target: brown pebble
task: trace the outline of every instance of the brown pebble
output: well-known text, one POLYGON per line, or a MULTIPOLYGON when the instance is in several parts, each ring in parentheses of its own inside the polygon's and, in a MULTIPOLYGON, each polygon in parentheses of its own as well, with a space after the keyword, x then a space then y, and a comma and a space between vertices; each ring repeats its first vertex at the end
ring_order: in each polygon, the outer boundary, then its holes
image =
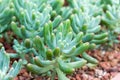
POLYGON ((88 79, 89 80, 93 80, 94 79, 92 75, 91 77, 89 74, 88 79))
POLYGON ((87 70, 89 68, 87 66, 83 66, 82 69, 83 70, 87 70))
POLYGON ((101 80, 99 78, 95 78, 92 80, 101 80))
POLYGON ((18 77, 15 77, 14 80, 19 80, 18 77))
POLYGON ((100 65, 103 69, 108 70, 109 70, 111 66, 109 62, 100 62, 100 65))
POLYGON ((111 72, 117 72, 118 70, 118 68, 116 67, 112 67, 114 68, 110 68, 110 69, 106 71, 111 72))
POLYGON ((94 56, 97 60, 101 61, 103 59, 101 57, 96 54, 94 56))
POLYGON ((118 60, 117 59, 113 59, 111 63, 112 68, 113 67, 117 65, 118 64, 118 60))
POLYGON ((108 57, 108 58, 111 62, 114 58, 113 54, 110 54, 108 57))
POLYGON ((29 77, 29 75, 26 71, 23 75, 25 77, 29 77))
POLYGON ((79 74, 76 74, 76 80, 81 80, 79 74))
POLYGON ((110 79, 110 74, 108 72, 104 77, 103 75, 103 79, 106 80, 110 79))
POLYGON ((19 75, 19 80, 25 80, 24 77, 20 76, 19 75))

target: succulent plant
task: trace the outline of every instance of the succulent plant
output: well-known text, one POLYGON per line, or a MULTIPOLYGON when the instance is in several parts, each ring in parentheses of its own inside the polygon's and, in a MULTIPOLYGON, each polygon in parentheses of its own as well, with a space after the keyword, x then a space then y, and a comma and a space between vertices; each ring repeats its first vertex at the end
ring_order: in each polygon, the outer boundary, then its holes
POLYGON ((64 0, 48 0, 47 3, 48 3, 52 6, 53 10, 56 10, 54 11, 59 12, 61 8, 62 8, 64 4, 64 0))
POLYGON ((83 0, 85 1, 81 0, 67 0, 67 1, 71 7, 79 9, 84 5, 87 5, 84 3, 88 3, 89 5, 89 0, 83 0))
POLYGON ((102 22, 107 25, 108 28, 109 26, 109 29, 117 29, 115 31, 119 33, 120 31, 116 31, 119 30, 120 30, 119 28, 120 20, 120 13, 119 15, 120 10, 120 6, 115 5, 111 6, 109 5, 108 4, 107 9, 105 13, 104 12, 102 18, 102 22))
POLYGON ((46 5, 40 13, 39 10, 36 4, 28 1, 26 0, 19 0, 21 1, 16 0, 12 1, 14 2, 15 13, 17 18, 18 18, 19 22, 16 23, 17 22, 15 22, 17 26, 19 28, 15 28, 13 25, 12 29, 13 31, 20 32, 15 30, 17 29, 18 30, 21 25, 25 25, 24 26, 24 27, 22 26, 22 30, 26 32, 21 32, 26 34, 24 34, 27 38, 31 35, 29 34, 35 33, 32 35, 42 35, 42 28, 46 22, 47 23, 50 19, 50 13, 52 9, 49 5, 46 5))
POLYGON ((0 50, 0 58, 1 56, 0 61, 0 80, 13 80, 14 77, 16 77, 20 70, 22 66, 22 60, 17 61, 19 62, 16 61, 15 60, 13 64, 10 69, 9 65, 10 67, 10 58, 9 54, 6 53, 4 49, 4 48, 3 46, 0 50))
POLYGON ((0 24, 3 25, 8 24, 10 22, 11 18, 14 13, 13 4, 11 0, 0 0, 0 13, 1 11, 0 16, 0 24))
POLYGON ((110 6, 115 5, 119 5, 120 1, 118 0, 114 1, 116 0, 99 0, 99 6, 101 6, 105 12, 107 10, 107 6, 110 5, 110 6))
POLYGON ((91 17, 87 14, 83 14, 85 13, 81 11, 76 14, 71 15, 71 23, 72 21, 71 25, 75 33, 77 33, 81 31, 83 31, 85 33, 93 33, 91 32, 96 33, 100 31, 100 25, 99 24, 101 19, 100 16, 95 17, 91 17))
POLYGON ((34 64, 29 63, 27 66, 28 70, 32 71, 34 73, 39 74, 46 73, 50 71, 51 72, 52 70, 52 75, 55 75, 52 77, 55 77, 56 72, 57 72, 59 80, 65 79, 68 80, 68 78, 64 76, 66 75, 64 74, 69 74, 73 72, 75 68, 79 68, 86 64, 87 61, 81 58, 77 57, 77 55, 79 55, 83 53, 84 52, 89 49, 89 43, 87 42, 83 43, 82 40, 83 34, 84 33, 80 32, 75 37, 71 27, 70 26, 70 20, 67 20, 62 23, 55 29, 53 31, 53 27, 52 22, 47 23, 44 28, 44 39, 40 38, 42 37, 36 36, 33 40, 33 45, 37 52, 38 52, 38 56, 35 56, 34 59, 34 64), (44 43, 45 41, 45 45, 44 43))
MULTIPOLYGON (((30 38, 32 38, 36 36, 36 35, 41 36, 43 36, 43 27, 45 26, 40 27, 39 25, 35 25, 35 27, 31 30, 29 30, 25 27, 27 26, 21 25, 19 28, 19 24, 16 22, 12 21, 11 24, 11 28, 14 33, 19 37, 23 39, 30 38), (37 27, 39 28, 36 28, 37 27)), ((55 28, 59 25, 62 20, 62 17, 58 15, 55 19, 54 17, 53 24, 54 28, 55 28)), ((40 24, 40 22, 37 22, 37 24, 40 24)), ((46 21, 46 23, 47 23, 47 22, 46 21)))
POLYGON ((70 16, 73 12, 73 9, 71 7, 67 6, 64 7, 63 6, 58 14, 60 14, 63 20, 63 21, 70 18, 70 16))
POLYGON ((77 12, 81 9, 84 13, 89 15, 90 16, 96 16, 101 15, 102 11, 102 9, 99 5, 99 8, 97 5, 99 4, 97 3, 93 0, 83 0, 85 1, 81 0, 68 0, 69 3, 71 7, 71 9, 72 7, 75 12, 77 12), (93 2, 92 3, 92 1, 93 1, 93 2), (93 3, 94 3, 94 4, 93 5, 93 3), (76 10, 74 10, 74 9, 75 9, 76 10))
POLYGON ((110 46, 114 45, 112 44, 114 43, 118 43, 119 41, 117 39, 117 35, 120 34, 120 26, 119 28, 120 22, 120 13, 119 15, 120 11, 120 6, 118 5, 111 5, 113 6, 108 5, 107 8, 106 12, 103 13, 102 20, 102 24, 106 25, 106 27, 105 31, 107 31, 109 33, 108 38, 110 46))
POLYGON ((12 18, 12 17, 14 14, 13 4, 11 0, 0 0, 0 34, 1 34, 6 30, 10 28, 9 23, 11 22, 12 18))
MULTIPOLYGON (((43 6, 45 7, 41 9, 43 10, 39 10, 37 3, 34 3, 22 0, 20 1, 14 0, 13 3, 14 1, 14 6, 16 13, 16 15, 19 20, 19 22, 14 22, 16 21, 11 22, 11 28, 15 34, 21 38, 25 39, 26 38, 32 38, 36 36, 36 35, 41 36, 43 36, 43 28, 45 24, 46 23, 50 20, 51 16, 50 16, 52 12, 52 7, 50 5, 44 4, 47 6, 43 6)), ((54 28, 59 25, 62 20, 61 16, 59 15, 57 15, 53 20, 52 19, 53 23, 54 28)))
POLYGON ((112 5, 113 1, 112 3, 112 0, 100 0, 101 5, 102 4, 106 4, 105 5, 107 4, 112 5))
POLYGON ((90 15, 83 13, 85 12, 79 11, 78 13, 74 14, 71 15, 71 25, 73 29, 73 30, 76 34, 80 32, 80 31, 84 32, 85 35, 82 40, 84 41, 82 42, 88 42, 97 44, 101 44, 106 42, 108 40, 107 35, 108 35, 106 31, 106 33, 100 33, 101 29, 100 23, 101 19, 101 17, 100 16, 94 17, 88 16, 90 15))
POLYGON ((23 64, 27 64, 28 61, 30 61, 32 63, 33 60, 32 57, 34 57, 32 56, 34 52, 34 55, 38 55, 38 53, 35 51, 35 49, 33 48, 33 44, 32 41, 30 41, 30 39, 26 39, 26 40, 24 40, 24 42, 19 43, 17 40, 14 40, 14 45, 13 45, 13 48, 16 51, 16 53, 11 53, 9 55, 12 58, 21 58, 23 62, 23 64), (29 57, 28 59, 26 59, 26 55, 28 55, 29 57), (29 59, 29 60, 28 60, 29 59))
POLYGON ((62 8, 64 4, 64 0, 30 0, 33 2, 36 4, 37 4, 39 10, 42 11, 40 10, 44 8, 43 7, 47 6, 44 4, 46 4, 49 5, 47 4, 51 5, 51 6, 53 9, 54 10, 57 12, 59 12, 61 8, 62 8), (41 7, 41 5, 42 5, 42 6, 41 7))

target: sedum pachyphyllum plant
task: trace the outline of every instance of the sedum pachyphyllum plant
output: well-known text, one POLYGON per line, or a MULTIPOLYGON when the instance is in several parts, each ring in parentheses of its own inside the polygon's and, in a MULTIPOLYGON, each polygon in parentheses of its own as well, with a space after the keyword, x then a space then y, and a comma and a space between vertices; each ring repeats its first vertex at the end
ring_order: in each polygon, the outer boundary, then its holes
POLYGON ((32 55, 34 52, 34 55, 38 55, 34 48, 32 48, 32 44, 33 45, 31 41, 28 39, 24 40, 26 41, 20 43, 16 40, 14 40, 14 42, 13 49, 17 52, 15 53, 11 53, 8 55, 12 58, 21 58, 23 62, 23 64, 27 64, 28 61, 27 61, 25 56, 27 55, 30 57, 28 58, 31 62, 32 64, 32 55))
MULTIPOLYGON (((52 22, 47 23, 44 28, 44 42, 42 38, 38 36, 36 36, 33 40, 33 44, 35 48, 38 52, 37 51, 38 55, 39 56, 35 56, 34 59, 34 64, 29 63, 27 66, 28 70, 34 73, 39 74, 50 72, 51 72, 52 78, 50 79, 54 80, 56 74, 58 75, 58 79, 61 80, 65 79, 66 80, 70 80, 64 75, 72 73, 75 69, 75 68, 79 68, 85 65, 87 61, 85 59, 77 57, 77 55, 84 54, 84 56, 87 58, 91 56, 87 56, 84 52, 89 49, 89 43, 87 42, 83 43, 82 41, 83 33, 81 32, 74 36, 72 29, 70 26, 70 20, 66 20, 66 21, 62 23, 54 30, 53 29, 52 22), (44 43, 45 41, 45 45, 44 43)), ((97 60, 92 63, 98 63, 97 60)))
POLYGON ((59 12, 61 8, 62 8, 64 4, 64 0, 30 0, 33 2, 36 4, 37 4, 37 6, 40 12, 46 5, 47 4, 51 5, 51 6, 53 9, 54 10, 57 12, 59 12))
POLYGON ((108 38, 110 47, 111 46, 113 46, 113 43, 119 43, 119 41, 117 39, 117 35, 120 34, 120 25, 119 27, 120 23, 120 6, 116 4, 117 5, 108 5, 107 8, 106 12, 103 13, 102 20, 102 24, 103 24, 107 27, 105 28, 109 30, 104 30, 107 31, 109 33, 108 38))
POLYGON ((6 30, 10 28, 9 23, 11 22, 12 18, 12 17, 14 14, 13 4, 11 0, 0 0, 0 35, 2 38, 2 35, 6 30))
POLYGON ((91 0, 67 0, 69 4, 72 9, 75 9, 75 11, 79 11, 80 8, 86 15, 86 13, 90 15, 88 16, 96 16, 101 15, 102 11, 102 8, 98 7, 97 4, 98 4, 97 1, 91 0), (95 4, 96 4, 96 5, 95 6, 95 4))
MULTIPOLYGON (((114 29, 119 30, 120 18, 120 13, 119 15, 120 11, 120 6, 115 5, 117 6, 113 5, 113 6, 108 5, 107 8, 106 12, 104 13, 103 14, 102 20, 104 24, 105 23, 110 29, 114 29)), ((119 31, 115 31, 118 32, 119 34, 119 31)))
POLYGON ((96 44, 100 44, 104 43, 108 40, 107 35, 108 37, 108 33, 107 32, 103 33, 100 33, 101 29, 100 22, 101 22, 102 8, 101 6, 101 8, 96 5, 93 4, 99 4, 93 1, 92 3, 90 0, 80 1, 80 2, 77 0, 68 0, 68 1, 70 4, 71 8, 73 8, 73 15, 72 13, 70 18, 71 22, 71 26, 73 29, 73 30, 76 34, 80 32, 80 31, 84 32, 85 35, 82 40, 84 41, 82 42, 89 42, 93 44, 93 43, 96 44), (84 3, 85 5, 82 4, 84 3), (87 3, 89 4, 86 4, 87 3))
POLYGON ((13 80, 14 78, 15 77, 16 77, 22 67, 22 60, 17 61, 19 62, 15 61, 14 62, 11 67, 10 69, 9 65, 10 67, 10 58, 9 54, 6 53, 3 46, 2 48, 1 46, 0 53, 0 80, 13 80))
MULTIPOLYGON (((52 12, 52 7, 50 5, 46 4, 44 5, 47 5, 43 7, 42 6, 42 5, 38 7, 38 5, 37 5, 34 3, 27 1, 23 0, 19 1, 15 0, 12 2, 14 2, 14 6, 16 14, 15 14, 19 20, 19 22, 15 21, 12 21, 11 24, 11 28, 14 33, 19 37, 23 39, 28 38, 32 38, 36 36, 36 35, 41 36, 43 36, 43 27, 45 24, 46 23, 49 21, 52 16, 50 16, 52 12), (41 9, 38 8, 41 7, 42 7, 42 11, 41 9), (24 5, 21 5, 22 4, 24 5), (22 25, 19 25, 20 24, 22 25)), ((62 19, 60 15, 57 15, 53 20, 52 19, 53 23, 54 28, 59 25, 62 20, 62 19)))
POLYGON ((13 1, 15 10, 16 13, 15 14, 17 17, 19 21, 20 22, 13 22, 11 23, 11 27, 14 33, 16 34, 21 38, 27 38, 32 37, 36 35, 42 35, 42 28, 46 22, 47 23, 50 19, 50 13, 52 9, 49 5, 45 6, 41 12, 40 13, 36 4, 28 1, 26 0, 19 0, 21 1, 17 0, 15 0, 13 1), (19 25, 20 27, 20 28, 18 27, 19 25), (21 25, 18 24, 20 23, 21 25), (22 34, 24 35, 21 35, 22 34))
POLYGON ((110 5, 110 6, 115 5, 119 5, 120 3, 120 1, 118 0, 114 1, 116 0, 98 0, 98 5, 96 5, 100 7, 100 5, 105 12, 107 10, 107 6, 110 5))
POLYGON ((107 35, 108 35, 107 32, 103 33, 100 33, 101 29, 100 23, 101 19, 101 17, 100 16, 94 17, 92 17, 87 14, 86 14, 80 10, 75 14, 72 14, 71 17, 71 25, 73 29, 73 30, 77 35, 80 31, 84 32, 85 35, 82 40, 84 41, 82 42, 88 42, 97 44, 101 44, 106 42, 108 40, 107 35))

